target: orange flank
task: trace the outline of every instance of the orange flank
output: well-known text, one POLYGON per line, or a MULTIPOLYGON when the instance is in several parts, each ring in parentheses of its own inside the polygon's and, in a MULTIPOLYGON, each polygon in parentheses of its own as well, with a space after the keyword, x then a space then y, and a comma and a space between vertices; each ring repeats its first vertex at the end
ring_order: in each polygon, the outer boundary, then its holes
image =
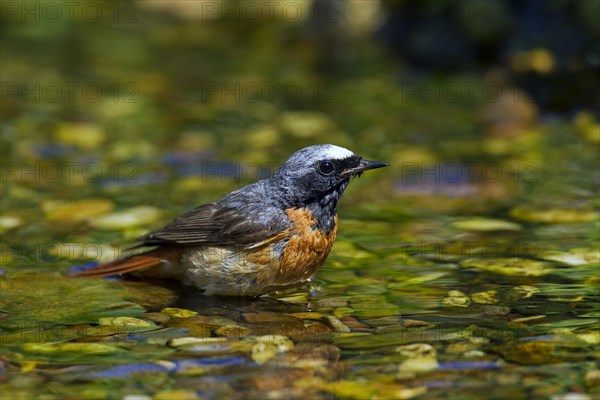
POLYGON ((281 261, 279 274, 282 280, 291 281, 306 280, 315 275, 318 270, 325 261, 332 247, 336 237, 337 227, 337 215, 335 216, 333 228, 329 233, 325 233, 316 228, 317 222, 312 215, 310 210, 304 208, 302 209, 287 209, 286 214, 294 226, 291 230, 281 261))

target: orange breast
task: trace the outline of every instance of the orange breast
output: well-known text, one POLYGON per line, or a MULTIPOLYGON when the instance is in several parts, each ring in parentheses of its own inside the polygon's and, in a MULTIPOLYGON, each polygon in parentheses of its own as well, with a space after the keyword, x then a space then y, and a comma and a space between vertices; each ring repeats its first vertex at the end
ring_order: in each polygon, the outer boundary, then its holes
POLYGON ((286 210, 286 214, 293 225, 289 233, 288 240, 282 255, 277 280, 279 284, 298 283, 309 279, 314 276, 325 261, 332 247, 336 237, 337 227, 337 214, 335 217, 332 230, 328 233, 323 232, 317 229, 317 222, 309 209, 290 209, 286 210))

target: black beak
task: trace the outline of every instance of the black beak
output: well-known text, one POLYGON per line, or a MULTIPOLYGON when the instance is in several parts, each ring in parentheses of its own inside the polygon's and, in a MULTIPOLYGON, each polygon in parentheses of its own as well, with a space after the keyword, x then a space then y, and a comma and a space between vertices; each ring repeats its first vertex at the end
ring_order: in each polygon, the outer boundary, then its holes
POLYGON ((367 170, 375 169, 385 167, 390 165, 386 162, 365 160, 364 159, 360 162, 359 166, 345 170, 340 173, 343 175, 349 175, 347 174, 354 175, 360 174, 367 170))

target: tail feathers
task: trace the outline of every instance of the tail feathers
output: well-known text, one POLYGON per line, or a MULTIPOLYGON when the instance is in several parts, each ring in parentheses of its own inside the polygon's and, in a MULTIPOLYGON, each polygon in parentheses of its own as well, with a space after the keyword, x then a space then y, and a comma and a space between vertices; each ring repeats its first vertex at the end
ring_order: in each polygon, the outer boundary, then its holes
POLYGON ((163 259, 159 257, 146 255, 137 255, 131 257, 104 264, 85 270, 71 273, 70 276, 75 277, 84 277, 88 278, 93 277, 101 277, 113 275, 118 275, 131 272, 150 267, 155 266, 163 262, 163 259))

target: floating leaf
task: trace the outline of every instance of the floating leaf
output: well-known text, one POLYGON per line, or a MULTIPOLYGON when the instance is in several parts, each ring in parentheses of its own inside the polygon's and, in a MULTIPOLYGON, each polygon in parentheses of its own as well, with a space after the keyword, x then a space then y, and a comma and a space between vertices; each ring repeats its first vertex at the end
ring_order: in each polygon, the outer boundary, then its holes
POLYGON ((327 320, 330 326, 337 332, 351 332, 350 328, 337 318, 334 316, 329 315, 325 317, 327 320))
POLYGON ((98 324, 102 326, 111 326, 124 329, 128 331, 141 331, 156 328, 156 325, 148 321, 136 318, 130 317, 105 317, 99 319, 98 324))
POLYGON ((552 223, 567 223, 588 222, 598 220, 599 217, 598 212, 589 210, 581 210, 570 208, 556 208, 542 209, 519 206, 510 211, 510 215, 516 219, 527 222, 552 223))
POLYGON ((474 303, 483 304, 497 304, 499 301, 496 296, 497 292, 494 290, 489 290, 489 291, 473 293, 471 296, 471 298, 474 303))
POLYGON ((22 219, 18 217, 14 216, 4 215, 0 215, 0 233, 3 233, 9 230, 17 227, 22 225, 23 223, 22 219))
POLYGON ((170 316, 178 318, 189 318, 194 316, 198 314, 197 312, 190 310, 178 308, 164 308, 161 312, 170 316))
POLYGON ((415 343, 407 345, 399 346, 394 350, 402 355, 409 358, 426 357, 435 357, 437 353, 435 348, 429 344, 425 343, 415 343))
POLYGON ((73 144, 83 149, 90 150, 98 147, 105 139, 105 133, 100 125, 91 123, 61 123, 53 135, 58 143, 73 144))
POLYGON ((433 281, 448 275, 447 273, 443 272, 433 272, 429 273, 425 273, 421 275, 414 277, 406 279, 407 278, 397 278, 398 282, 394 282, 387 285, 387 287, 391 289, 395 289, 402 288, 406 286, 417 285, 421 285, 428 282, 433 281))
POLYGON ((555 261, 573 266, 586 265, 584 264, 596 263, 600 261, 600 253, 597 249, 585 248, 575 248, 565 252, 555 251, 539 254, 538 257, 546 260, 555 261))
POLYGON ((170 340, 168 344, 172 347, 179 347, 193 345, 204 344, 226 343, 227 338, 207 337, 180 337, 182 338, 177 338, 170 340))
POLYGON ((114 208, 114 203, 107 199, 85 199, 87 200, 74 201, 70 202, 57 200, 46 201, 42 203, 42 209, 49 221, 59 223, 72 223, 84 221, 94 216, 106 213, 114 208))
POLYGON ((316 137, 320 135, 332 135, 335 131, 335 125, 332 119, 326 114, 321 112, 305 111, 289 111, 282 113, 280 120, 280 126, 283 131, 296 137, 303 138, 316 137))
POLYGON ((304 304, 309 302, 309 294, 305 292, 299 292, 297 293, 284 295, 280 297, 278 296, 273 296, 275 297, 280 301, 288 303, 297 304, 304 304))
POLYGON ((40 353, 44 354, 53 353, 60 353, 73 352, 89 354, 110 354, 118 352, 122 352, 122 349, 114 345, 98 343, 25 343, 20 346, 25 351, 31 353, 40 353))
POLYGON ((600 344, 600 332, 596 331, 594 332, 582 333, 578 333, 576 336, 585 342, 589 344, 597 345, 600 344))
POLYGON ((304 320, 321 320, 324 316, 324 314, 316 312, 300 312, 296 313, 288 314, 296 318, 304 320))
POLYGON ((149 206, 139 206, 116 212, 102 215, 93 219, 92 224, 96 229, 111 230, 117 230, 128 229, 151 224, 159 219, 161 214, 161 211, 155 207, 149 206))
POLYGON ((499 259, 488 259, 472 261, 467 261, 463 262, 463 266, 487 271, 505 275, 522 276, 532 276, 536 277, 548 274, 553 269, 548 264, 544 262, 526 259, 510 258, 501 258, 499 259))
POLYGON ((457 229, 473 231, 487 232, 490 231, 517 231, 523 229, 520 224, 513 222, 504 220, 479 217, 477 218, 473 218, 460 220, 452 222, 451 225, 457 229))
POLYGON ((291 350, 294 346, 293 342, 287 337, 279 335, 268 335, 255 338, 256 341, 252 347, 252 359, 259 364, 263 364, 274 357, 278 354, 291 350))
POLYGON ((453 307, 467 307, 471 304, 471 299, 467 295, 460 291, 456 290, 450 290, 446 298, 442 299, 442 303, 446 306, 453 307))
POLYGON ((402 373, 422 373, 429 372, 438 368, 439 365, 437 359, 433 356, 418 356, 420 357, 410 358, 402 362, 398 369, 402 373))
POLYGON ((515 343, 509 343, 499 346, 499 350, 508 360, 518 362, 524 364, 547 364, 571 361, 581 361, 585 360, 592 346, 574 335, 555 335, 551 336, 543 335, 545 336, 534 337, 523 339, 515 343))
POLYGON ((532 297, 535 294, 540 292, 541 291, 537 288, 533 286, 527 285, 518 285, 520 286, 516 286, 511 289, 511 296, 518 300, 519 299, 524 299, 532 297))

